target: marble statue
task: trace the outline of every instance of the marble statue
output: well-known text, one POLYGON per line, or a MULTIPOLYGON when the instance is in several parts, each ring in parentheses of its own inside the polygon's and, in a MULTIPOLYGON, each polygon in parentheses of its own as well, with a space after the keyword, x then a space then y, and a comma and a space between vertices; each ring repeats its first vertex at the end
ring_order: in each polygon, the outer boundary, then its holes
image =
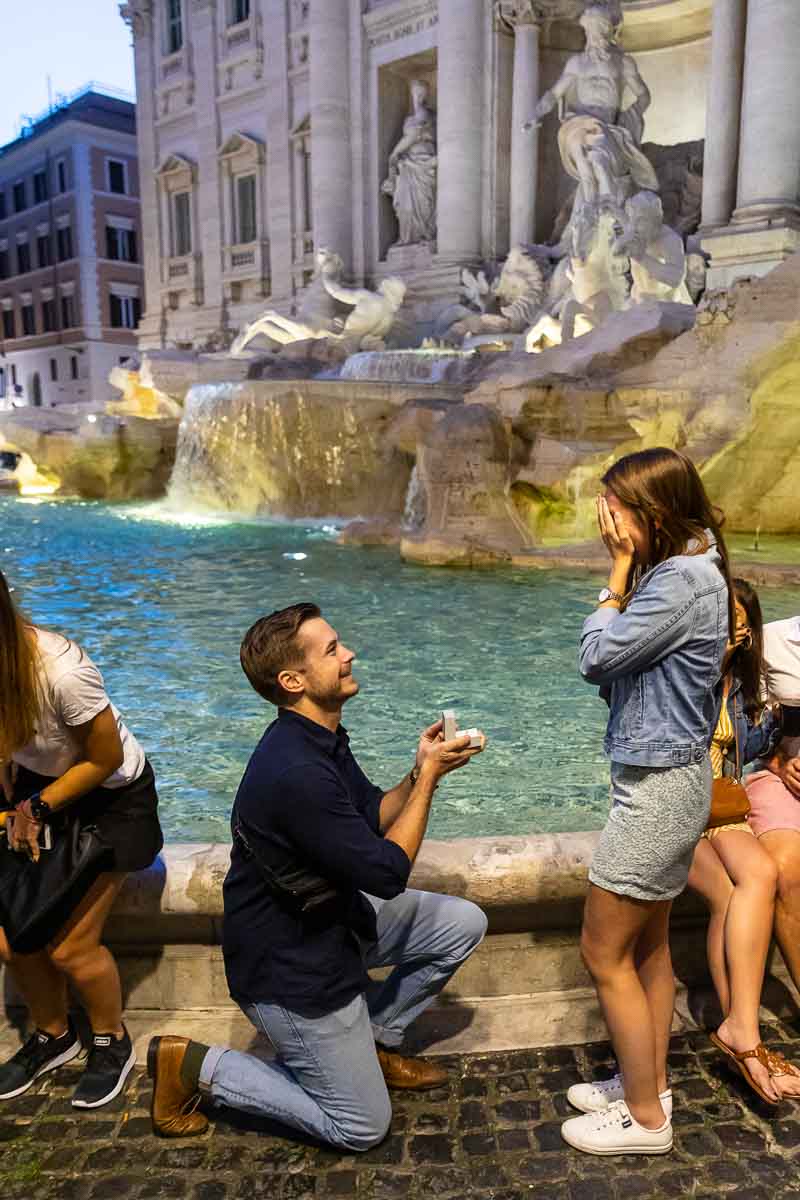
POLYGON ((474 273, 467 268, 462 271, 462 294, 468 305, 458 305, 447 311, 450 321, 442 332, 448 341, 461 341, 464 337, 494 333, 520 334, 528 328, 541 310, 546 290, 545 276, 539 263, 521 247, 514 247, 509 253, 497 278, 489 282, 484 271, 474 273))
POLYGON ((410 85, 412 112, 404 121, 402 136, 389 155, 389 173, 381 188, 382 192, 391 197, 399 227, 399 236, 396 244, 401 246, 434 241, 436 237, 436 179, 437 173, 436 114, 427 104, 428 86, 420 80, 413 80, 410 85))
POLYGON ((567 173, 578 181, 575 208, 604 199, 621 206, 633 191, 643 189, 658 190, 658 181, 654 169, 640 148, 645 112, 650 103, 650 93, 640 75, 633 57, 623 52, 616 42, 620 21, 606 5, 591 4, 579 18, 586 37, 585 50, 569 59, 559 79, 539 100, 532 119, 524 127, 527 131, 537 128, 546 114, 558 107, 560 122, 558 141, 562 162, 567 173), (623 108, 627 91, 633 94, 634 102, 623 108))
POLYGON ((288 317, 274 310, 268 310, 243 329, 233 341, 229 353, 234 356, 240 355, 256 337, 262 335, 283 346, 294 342, 335 336, 338 307, 332 304, 328 293, 323 286, 326 280, 338 280, 343 270, 343 263, 340 256, 325 248, 320 248, 315 255, 316 269, 314 278, 306 293, 295 317, 288 317))
POLYGON ((649 191, 641 191, 629 199, 625 206, 625 218, 622 232, 614 241, 613 254, 628 256, 632 281, 630 303, 635 304, 653 300, 691 305, 693 301, 686 282, 686 258, 682 239, 676 232, 664 223, 662 203, 658 195, 649 191))
POLYGON ((570 255, 564 268, 564 279, 568 286, 560 295, 556 313, 546 310, 526 333, 526 350, 535 352, 585 334, 600 324, 613 312, 626 308, 629 299, 628 256, 617 246, 620 235, 618 219, 612 207, 584 205, 576 214, 572 222, 570 255))
POLYGON ((340 303, 351 307, 352 311, 345 320, 336 319, 336 336, 353 343, 356 349, 365 351, 385 349, 385 339, 390 332, 405 298, 407 284, 398 277, 388 277, 381 282, 377 291, 346 286, 337 279, 330 276, 322 276, 322 282, 327 294, 340 303))

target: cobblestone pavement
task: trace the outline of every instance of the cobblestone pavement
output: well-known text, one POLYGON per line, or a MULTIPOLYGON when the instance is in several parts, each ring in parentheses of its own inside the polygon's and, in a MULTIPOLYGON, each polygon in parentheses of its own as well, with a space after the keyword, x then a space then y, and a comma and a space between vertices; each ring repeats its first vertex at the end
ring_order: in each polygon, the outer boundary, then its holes
MULTIPOLYGON (((556 1048, 454 1058, 446 1061, 452 1072, 449 1085, 428 1094, 396 1095, 392 1130, 382 1145, 363 1155, 343 1155, 279 1135, 274 1128, 236 1115, 215 1116, 207 1136, 169 1143, 150 1134, 148 1079, 139 1071, 122 1097, 97 1113, 77 1114, 68 1102, 77 1072, 70 1066, 20 1098, 0 1105, 0 1195, 6 1200, 80 1200, 187 1198, 191 1200, 312 1200, 351 1196, 363 1200, 425 1200, 429 1197, 478 1197, 484 1200, 519 1200, 533 1196, 558 1200, 625 1200, 629 1197, 735 1196, 737 1200, 769 1200, 800 1195, 800 1106, 786 1102, 773 1111, 750 1092, 701 1033, 674 1038, 671 1059, 675 1109, 675 1150, 668 1157, 595 1158, 568 1149, 559 1137, 560 1118, 570 1113, 563 1094, 571 1083, 610 1071, 606 1045, 556 1048)), ((800 1023, 764 1028, 765 1039, 800 1061, 800 1023)))

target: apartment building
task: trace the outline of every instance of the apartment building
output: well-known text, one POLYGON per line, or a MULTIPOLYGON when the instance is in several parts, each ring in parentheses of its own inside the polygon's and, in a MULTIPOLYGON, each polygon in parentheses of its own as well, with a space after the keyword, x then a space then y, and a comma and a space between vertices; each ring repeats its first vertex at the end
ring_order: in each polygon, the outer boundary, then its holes
POLYGON ((58 405, 65 403, 100 403, 110 396, 108 371, 136 350, 136 330, 144 303, 135 104, 90 84, 72 96, 62 98, 42 116, 27 122, 20 136, 0 149, 0 404, 58 405))

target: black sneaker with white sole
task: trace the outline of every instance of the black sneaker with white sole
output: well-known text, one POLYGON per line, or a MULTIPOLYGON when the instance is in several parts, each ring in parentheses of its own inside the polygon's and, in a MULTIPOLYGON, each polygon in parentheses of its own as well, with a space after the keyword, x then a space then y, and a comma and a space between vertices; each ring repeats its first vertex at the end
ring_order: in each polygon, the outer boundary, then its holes
POLYGON ((40 1030, 34 1032, 12 1058, 0 1066, 0 1100, 15 1098, 29 1089, 37 1079, 71 1061, 82 1051, 81 1043, 70 1020, 67 1031, 62 1035, 57 1037, 40 1030))
POLYGON ((127 1029, 119 1040, 113 1034, 94 1034, 85 1069, 73 1096, 72 1105, 79 1108, 98 1108, 113 1100, 122 1090, 136 1060, 135 1054, 127 1029))

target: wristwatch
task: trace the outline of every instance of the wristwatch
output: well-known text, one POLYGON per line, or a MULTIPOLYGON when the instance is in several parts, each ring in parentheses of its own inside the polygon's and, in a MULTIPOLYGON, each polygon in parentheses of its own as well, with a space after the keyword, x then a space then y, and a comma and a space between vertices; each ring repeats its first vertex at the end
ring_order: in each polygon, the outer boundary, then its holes
POLYGON ((606 587, 601 590, 598 596, 598 602, 603 603, 609 600, 613 600, 622 603, 624 599, 623 595, 617 593, 606 587))
POLYGON ((27 798, 31 819, 37 822, 45 822, 49 821, 51 814, 51 809, 48 803, 42 800, 39 791, 27 798))
POLYGON ((412 786, 415 786, 419 778, 420 769, 416 762, 409 773, 409 779, 412 786))

